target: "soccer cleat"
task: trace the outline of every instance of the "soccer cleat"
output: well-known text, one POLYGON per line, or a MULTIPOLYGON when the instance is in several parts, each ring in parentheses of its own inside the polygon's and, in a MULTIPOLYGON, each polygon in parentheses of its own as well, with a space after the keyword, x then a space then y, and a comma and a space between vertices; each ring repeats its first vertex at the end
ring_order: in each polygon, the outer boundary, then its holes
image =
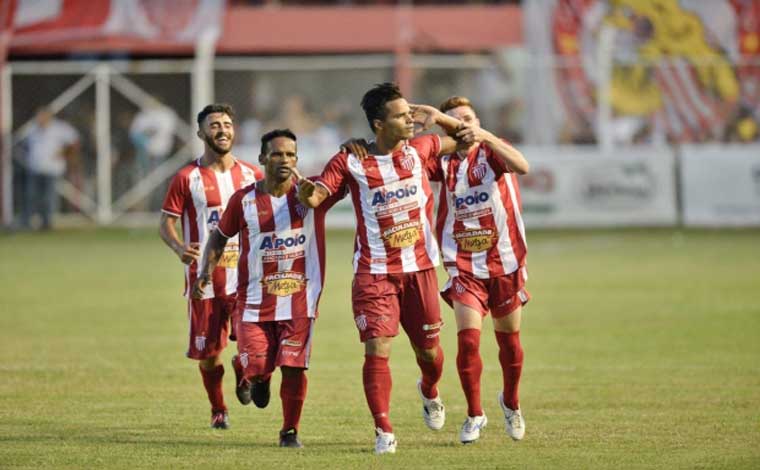
POLYGON ((480 416, 470 417, 468 416, 464 422, 460 431, 460 441, 464 444, 472 443, 478 440, 480 436, 480 431, 485 428, 488 422, 486 415, 484 414, 480 416))
POLYGON ((268 406, 270 399, 270 388, 271 376, 267 380, 262 382, 254 381, 251 389, 251 393, 252 399, 255 405, 259 408, 265 408, 268 406))
POLYGON ((298 438, 296 429, 292 428, 279 432, 279 447, 302 448, 303 446, 298 438))
POLYGON ((222 429, 224 430, 229 429, 230 425, 229 423, 229 419, 227 411, 212 412, 211 423, 211 428, 218 429, 222 429))
POLYGON ((423 403, 422 413, 425 424, 432 430, 439 430, 444 426, 445 420, 445 408, 439 396, 430 400, 424 396, 421 390, 421 380, 418 380, 417 385, 418 391, 423 403))
POLYGON ((232 358, 232 367, 235 372, 236 382, 236 395, 239 401, 243 405, 248 405, 251 401, 251 386, 250 382, 244 379, 244 372, 242 367, 238 360, 238 356, 237 355, 232 358))
POLYGON ((512 410, 505 405, 503 399, 503 392, 499 392, 497 399, 505 417, 505 426, 506 432, 513 440, 518 441, 523 439, 525 432, 526 425, 519 408, 516 410, 512 410))
POLYGON ((397 442, 395 437, 393 433, 384 432, 381 428, 376 428, 375 454, 378 455, 389 453, 395 453, 396 451, 397 442))

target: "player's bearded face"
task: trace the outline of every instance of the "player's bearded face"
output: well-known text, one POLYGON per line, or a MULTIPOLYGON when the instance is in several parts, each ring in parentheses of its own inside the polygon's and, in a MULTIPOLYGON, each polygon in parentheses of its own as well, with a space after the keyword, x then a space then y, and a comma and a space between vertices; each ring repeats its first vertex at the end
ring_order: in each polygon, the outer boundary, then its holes
POLYGON ((215 113, 208 116, 207 120, 207 124, 202 131, 204 141, 216 154, 225 154, 231 151, 235 136, 233 124, 231 118, 225 114, 221 113, 215 113))

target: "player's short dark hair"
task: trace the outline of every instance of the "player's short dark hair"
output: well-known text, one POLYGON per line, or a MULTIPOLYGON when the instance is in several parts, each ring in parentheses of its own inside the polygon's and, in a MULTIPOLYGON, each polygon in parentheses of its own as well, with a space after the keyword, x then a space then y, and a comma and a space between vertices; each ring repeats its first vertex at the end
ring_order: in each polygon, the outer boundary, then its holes
POLYGON ((373 121, 376 119, 384 120, 387 114, 386 103, 397 99, 404 98, 399 88, 395 83, 386 82, 378 84, 364 94, 361 103, 370 127, 374 133, 375 129, 373 121))
POLYGON ((444 113, 452 109, 462 106, 467 106, 471 108, 474 112, 475 110, 471 102, 468 98, 460 96, 452 96, 447 99, 439 106, 439 110, 444 113))
POLYGON ((267 147, 270 141, 276 138, 281 137, 285 137, 297 142, 296 136, 290 129, 287 128, 283 129, 275 129, 264 134, 261 138, 261 149, 260 154, 264 156, 267 152, 267 147))
POLYGON ((198 113, 197 117, 197 121, 199 128, 207 116, 214 113, 223 113, 228 115, 233 122, 235 121, 235 113, 232 105, 225 103, 214 103, 206 106, 198 113))

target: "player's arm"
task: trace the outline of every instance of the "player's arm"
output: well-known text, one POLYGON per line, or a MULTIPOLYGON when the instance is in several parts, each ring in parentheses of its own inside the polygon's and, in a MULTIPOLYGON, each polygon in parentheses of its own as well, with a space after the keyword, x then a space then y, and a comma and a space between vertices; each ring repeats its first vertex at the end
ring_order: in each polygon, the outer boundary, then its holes
POLYGON ((299 183, 299 187, 298 196, 301 203, 310 208, 315 208, 321 205, 330 195, 328 191, 325 187, 306 178, 303 178, 299 183))
POLYGON ((439 155, 444 155, 452 153, 460 149, 466 149, 471 144, 454 137, 458 131, 465 127, 462 121, 442 112, 433 106, 416 104, 410 104, 412 111, 414 120, 418 130, 423 131, 427 130, 434 125, 441 127, 447 135, 440 138, 440 146, 439 155))
POLYGON ((456 134, 457 140, 461 140, 467 142, 481 142, 486 144, 493 152, 495 156, 501 160, 509 171, 522 175, 528 173, 529 169, 529 164, 521 152, 511 145, 488 131, 479 127, 473 126, 466 126, 456 134))
POLYGON ((176 215, 162 212, 160 221, 159 232, 161 238, 164 242, 179 258, 183 263, 188 265, 197 260, 200 256, 200 251, 195 244, 184 244, 180 239, 178 235, 176 226, 178 218, 176 215))
POLYGON ((205 248, 200 268, 198 272, 198 278, 193 285, 192 294, 193 298, 199 299, 203 297, 204 289, 211 281, 212 274, 222 255, 228 239, 216 228, 210 235, 205 248))

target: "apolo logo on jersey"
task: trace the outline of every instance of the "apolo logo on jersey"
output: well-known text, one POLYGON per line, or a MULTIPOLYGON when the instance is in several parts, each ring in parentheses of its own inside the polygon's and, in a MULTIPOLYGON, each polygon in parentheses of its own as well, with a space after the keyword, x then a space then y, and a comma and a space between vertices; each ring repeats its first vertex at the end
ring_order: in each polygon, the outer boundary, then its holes
POLYGON ((454 200, 456 209, 466 209, 467 207, 485 202, 489 200, 489 194, 485 192, 474 191, 476 192, 460 197, 455 197, 454 200))
POLYGON ((223 208, 218 206, 219 207, 208 207, 208 217, 206 222, 210 232, 216 229, 222 217, 223 213, 223 208))
POLYGON ((306 235, 302 234, 294 234, 293 236, 279 237, 274 233, 263 238, 259 250, 284 250, 288 248, 294 248, 302 245, 306 243, 306 235))
POLYGON ((417 194, 417 186, 413 184, 397 188, 398 189, 391 189, 383 188, 374 192, 371 204, 373 207, 381 204, 385 205, 390 204, 415 195, 417 194))

